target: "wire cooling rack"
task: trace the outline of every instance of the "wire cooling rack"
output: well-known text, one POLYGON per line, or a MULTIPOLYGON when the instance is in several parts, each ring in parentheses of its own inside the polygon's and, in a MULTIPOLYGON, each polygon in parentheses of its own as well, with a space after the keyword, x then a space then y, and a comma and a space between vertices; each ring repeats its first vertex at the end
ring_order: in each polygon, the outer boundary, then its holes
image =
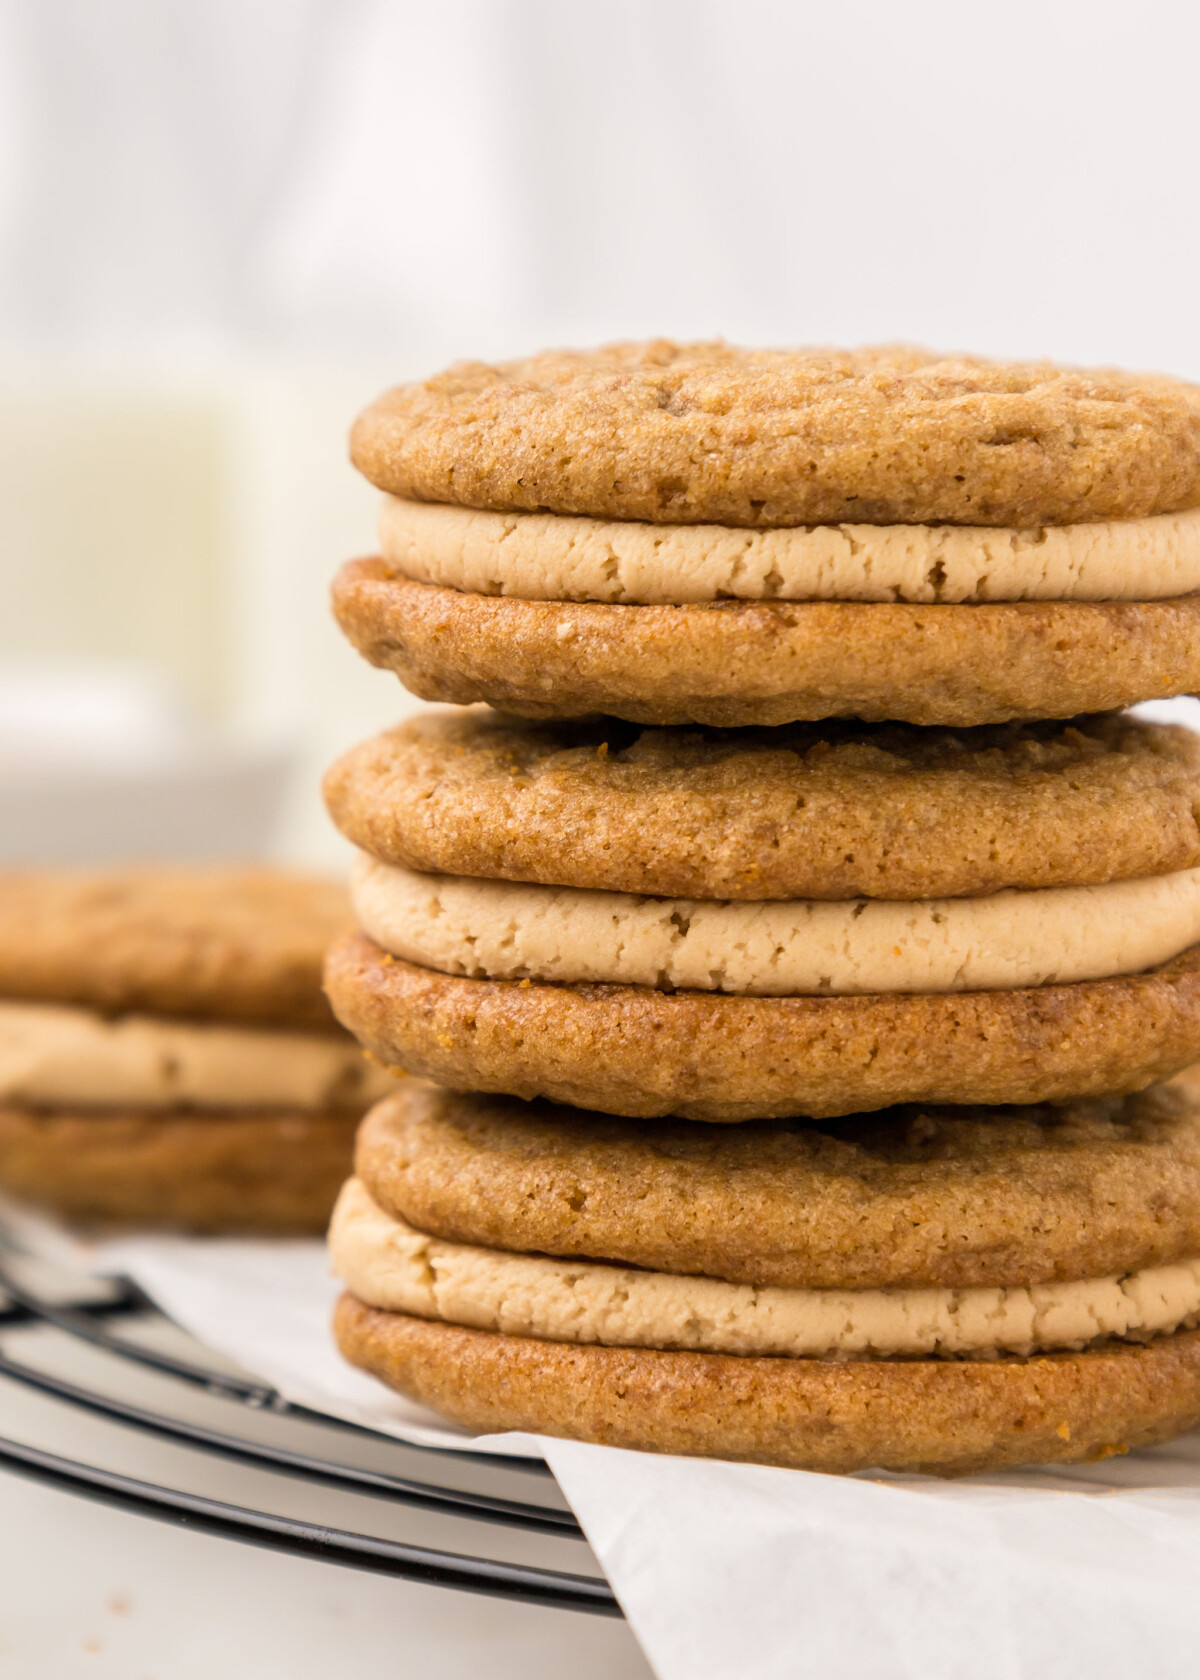
POLYGON ((311 1559, 536 1604, 609 1615, 621 1612, 553 1478, 542 1462, 414 1447, 290 1402, 206 1349, 163 1316, 135 1283, 87 1278, 5 1248, 0 1263, 0 1468, 105 1504, 203 1532, 311 1559), (317 1518, 331 1515, 350 1522, 347 1527, 317 1518))

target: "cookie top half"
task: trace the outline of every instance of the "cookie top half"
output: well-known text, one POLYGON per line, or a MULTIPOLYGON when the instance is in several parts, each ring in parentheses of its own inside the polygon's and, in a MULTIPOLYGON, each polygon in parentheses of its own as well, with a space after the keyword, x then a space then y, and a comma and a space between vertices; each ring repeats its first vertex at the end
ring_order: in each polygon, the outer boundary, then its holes
POLYGON ((262 868, 136 866, 92 871, 30 871, 0 875, 0 997, 77 1004, 113 1012, 134 1011, 171 1016, 338 1030, 321 989, 321 966, 326 946, 353 921, 345 889, 330 880, 262 868))
POLYGON ((1163 874, 1200 865, 1200 738, 1188 729, 1116 715, 958 730, 832 722, 757 730, 653 729, 609 719, 527 724, 478 707, 431 710, 347 753, 326 776, 326 796, 334 819, 349 840, 383 861, 422 871, 655 895, 721 899, 852 898, 921 899, 1060 885, 1085 885, 1163 874))
POLYGON ((916 1105, 819 1123, 760 1122, 725 1128, 678 1120, 637 1121, 507 1097, 455 1093, 412 1080, 372 1111, 360 1129, 356 1169, 377 1204, 430 1235, 495 1249, 619 1261, 660 1271, 706 1275, 759 1286, 831 1288, 1004 1286, 1117 1274, 1195 1254, 1200 1236, 1200 1110, 1194 1072, 1135 1096, 1052 1106, 952 1108, 916 1105))
POLYGON ((676 344, 666 340, 546 353, 503 364, 462 363, 427 381, 391 389, 361 415, 352 432, 352 459, 372 482, 397 496, 502 512, 541 512, 671 525, 703 523, 765 529, 820 524, 939 524, 1026 527, 1140 518, 1200 506, 1200 388, 1168 377, 938 354, 900 345, 859 349, 746 350, 720 343, 676 344))

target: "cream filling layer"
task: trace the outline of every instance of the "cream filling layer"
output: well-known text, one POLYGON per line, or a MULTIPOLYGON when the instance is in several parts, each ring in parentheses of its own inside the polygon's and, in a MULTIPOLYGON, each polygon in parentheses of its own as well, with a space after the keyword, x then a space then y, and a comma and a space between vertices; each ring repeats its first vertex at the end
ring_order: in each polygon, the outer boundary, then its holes
POLYGON ((638 897, 628 894, 416 873, 360 854, 351 871, 354 908, 362 928, 391 955, 455 976, 571 983, 608 982, 765 996, 931 993, 1015 988, 1102 978, 1153 968, 1200 940, 1200 868, 1162 876, 1095 886, 1002 891, 985 897, 900 902, 887 900, 722 902, 638 897))
POLYGON ((1185 595, 1200 589, 1200 509, 1133 519, 1031 529, 908 525, 836 525, 757 531, 713 525, 665 526, 546 514, 495 513, 386 496, 378 525, 382 553, 405 577, 470 592, 526 599, 678 604, 722 599, 939 603, 1056 600, 1152 600, 1185 595))
POLYGON ((183 1106, 297 1108, 303 1110, 365 1106, 395 1090, 395 1080, 383 1070, 367 1063, 355 1042, 333 1036, 169 1021, 133 1015, 109 1019, 85 1008, 6 1001, 0 1003, 0 1100, 40 1105, 168 1109, 183 1106))
POLYGON ((794 1357, 1029 1354, 1039 1350, 1079 1349, 1103 1337, 1141 1337, 1173 1331, 1200 1315, 1200 1259, 1189 1259, 1122 1276, 1019 1287, 839 1290, 744 1286, 697 1276, 678 1276, 598 1263, 507 1253, 433 1239, 379 1208, 360 1179, 351 1179, 342 1189, 329 1233, 332 1270, 358 1299, 373 1307, 511 1335, 579 1343, 794 1357))

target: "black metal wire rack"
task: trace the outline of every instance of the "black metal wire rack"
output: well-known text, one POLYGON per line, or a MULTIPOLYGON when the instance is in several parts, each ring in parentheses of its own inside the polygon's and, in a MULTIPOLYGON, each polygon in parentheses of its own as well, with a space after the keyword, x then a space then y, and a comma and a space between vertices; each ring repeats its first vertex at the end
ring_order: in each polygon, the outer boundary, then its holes
POLYGON ((82 1433, 91 1451, 66 1455, 16 1435, 0 1434, 0 1468, 120 1509, 281 1552, 412 1580, 548 1606, 618 1616, 621 1611, 544 1463, 415 1447, 287 1401, 276 1391, 222 1361, 169 1322, 132 1281, 84 1278, 6 1247, 0 1269, 0 1397, 25 1394, 64 1419, 72 1445, 82 1433), (253 1503, 231 1502, 194 1486, 217 1463, 260 1495, 253 1503), (367 1500, 378 1520, 335 1527, 305 1511, 304 1489, 321 1503, 361 1515, 367 1500), (113 1465, 112 1459, 165 1460, 173 1476, 149 1480, 113 1465), (400 1537, 376 1530, 396 1527, 397 1512, 407 1513, 411 1532, 400 1537), (550 1565, 565 1553, 595 1573, 550 1565), (445 1547, 422 1543, 431 1528, 452 1541, 445 1547), (460 1550, 455 1541, 468 1535, 474 1545, 460 1550))

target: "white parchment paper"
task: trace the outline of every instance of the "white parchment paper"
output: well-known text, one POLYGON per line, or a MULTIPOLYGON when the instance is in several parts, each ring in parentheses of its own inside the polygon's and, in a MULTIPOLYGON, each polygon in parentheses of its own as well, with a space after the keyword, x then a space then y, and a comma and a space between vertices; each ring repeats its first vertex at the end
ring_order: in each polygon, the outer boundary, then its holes
MULTIPOLYGON (((545 1456, 581 1522, 660 1680, 1086 1680, 1193 1680, 1200 1672, 1200 1436, 1198 1432, 1171 1445, 1072 1470, 1032 1471, 946 1483, 918 1477, 839 1477, 645 1454, 515 1434, 474 1438, 486 1451, 545 1456)), ((332 1346, 327 1324, 337 1292, 321 1243, 136 1238, 81 1244, 45 1222, 4 1210, 4 1224, 35 1252, 134 1278, 171 1318, 279 1389, 287 1398, 419 1444, 460 1448, 470 1437, 344 1364, 332 1346)))

